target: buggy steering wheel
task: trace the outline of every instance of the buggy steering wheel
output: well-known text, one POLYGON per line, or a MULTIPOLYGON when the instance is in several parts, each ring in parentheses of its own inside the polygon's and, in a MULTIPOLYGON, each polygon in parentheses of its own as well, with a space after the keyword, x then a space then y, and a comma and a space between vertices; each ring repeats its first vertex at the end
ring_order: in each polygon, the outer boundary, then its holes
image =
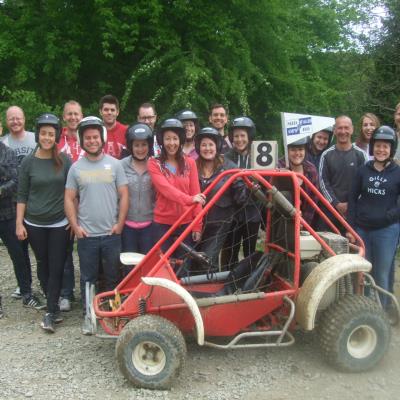
POLYGON ((189 245, 188 245, 182 241, 179 246, 184 249, 188 256, 197 261, 204 267, 208 269, 213 267, 213 266, 209 257, 203 252, 199 252, 189 245))

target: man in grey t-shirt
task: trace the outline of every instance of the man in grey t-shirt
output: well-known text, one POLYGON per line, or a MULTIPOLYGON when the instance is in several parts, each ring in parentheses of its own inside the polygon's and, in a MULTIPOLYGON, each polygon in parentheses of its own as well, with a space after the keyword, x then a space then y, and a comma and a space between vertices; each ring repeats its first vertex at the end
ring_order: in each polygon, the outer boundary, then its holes
MULTIPOLYGON (((106 131, 101 120, 96 117, 87 117, 82 119, 78 127, 78 133, 82 149, 86 150, 86 155, 73 164, 68 174, 65 195, 65 211, 78 242, 78 253, 80 262, 81 284, 81 294, 84 308, 86 304, 85 297, 85 289, 86 283, 95 284, 98 278, 98 266, 101 261, 104 271, 106 290, 113 290, 118 282, 119 255, 121 250, 121 232, 127 215, 129 200, 128 195, 127 180, 122 167, 117 159, 103 153, 106 131), (78 213, 74 203, 79 198, 78 213)), ((85 316, 82 328, 84 334, 93 334, 90 318, 85 316)))

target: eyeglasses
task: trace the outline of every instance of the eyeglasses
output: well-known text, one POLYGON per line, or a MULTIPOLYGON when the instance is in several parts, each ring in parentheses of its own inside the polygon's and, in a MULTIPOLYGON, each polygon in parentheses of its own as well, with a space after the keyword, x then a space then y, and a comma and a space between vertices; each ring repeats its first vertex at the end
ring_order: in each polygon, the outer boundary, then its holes
POLYGON ((151 115, 153 116, 144 116, 137 118, 142 121, 147 121, 147 120, 149 121, 154 119, 155 117, 156 119, 156 115, 151 115))
POLYGON ((10 122, 18 122, 23 120, 23 118, 19 117, 14 117, 10 118, 7 118, 7 121, 10 122))

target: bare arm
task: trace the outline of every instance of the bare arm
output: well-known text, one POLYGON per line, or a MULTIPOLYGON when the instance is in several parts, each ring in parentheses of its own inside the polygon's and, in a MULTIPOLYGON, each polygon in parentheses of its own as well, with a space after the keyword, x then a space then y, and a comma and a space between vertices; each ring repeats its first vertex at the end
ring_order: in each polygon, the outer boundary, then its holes
POLYGON ((24 203, 17 203, 16 212, 16 236, 17 236, 19 240, 25 240, 27 237, 27 232, 24 226, 23 222, 26 208, 26 204, 24 203))
POLYGON ((77 191, 74 189, 65 189, 64 201, 64 205, 65 213, 69 221, 71 227, 77 237, 78 238, 82 238, 87 236, 86 232, 83 228, 79 226, 77 218, 77 210, 76 199, 77 191))

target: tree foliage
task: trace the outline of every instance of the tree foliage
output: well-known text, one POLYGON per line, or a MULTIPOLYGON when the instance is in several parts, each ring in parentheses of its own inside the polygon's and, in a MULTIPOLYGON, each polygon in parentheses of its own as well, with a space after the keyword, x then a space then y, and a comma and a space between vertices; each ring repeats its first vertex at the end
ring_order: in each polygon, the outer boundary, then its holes
POLYGON ((290 0, 230 0, 138 0, 134 1, 104 0, 4 0, 0 5, 0 84, 7 103, 13 100, 11 94, 23 90, 35 95, 39 104, 49 104, 54 110, 72 97, 83 104, 85 113, 96 113, 98 100, 103 94, 112 93, 121 99, 122 119, 129 123, 134 121, 138 105, 144 101, 154 101, 161 116, 169 115, 184 107, 191 107, 206 120, 209 105, 215 101, 229 105, 230 115, 247 114, 253 116, 264 135, 279 132, 279 111, 333 115, 341 111, 353 115, 361 109, 360 101, 364 99, 365 68, 358 68, 366 58, 353 48, 352 25, 365 18, 365 13, 371 3, 364 0, 290 0))
POLYGON ((400 101, 400 83, 399 79, 400 73, 400 2, 393 0, 386 0, 385 3, 387 11, 387 17, 383 22, 382 28, 380 30, 381 34, 379 42, 372 48, 371 53, 373 58, 375 70, 371 76, 369 88, 369 102, 371 109, 381 116, 382 120, 387 124, 391 125, 393 122, 393 114, 395 107, 400 101))

